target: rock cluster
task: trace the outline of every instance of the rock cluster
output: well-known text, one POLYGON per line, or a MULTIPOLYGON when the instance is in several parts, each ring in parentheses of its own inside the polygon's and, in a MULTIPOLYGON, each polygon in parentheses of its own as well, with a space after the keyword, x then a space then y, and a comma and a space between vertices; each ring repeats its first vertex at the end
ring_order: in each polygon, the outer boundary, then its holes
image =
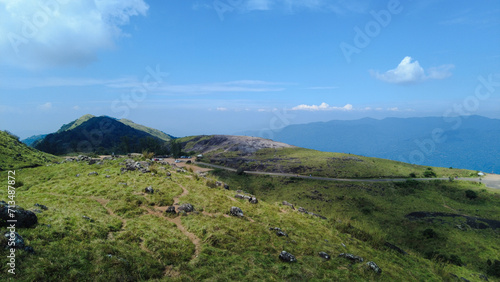
POLYGON ((180 205, 178 209, 180 211, 189 212, 193 212, 194 210, 194 208, 192 204, 188 203, 183 203, 185 204, 180 205))
POLYGON ((288 263, 295 262, 297 261, 295 257, 291 254, 285 251, 282 251, 279 256, 279 259, 285 262, 290 262, 288 263))
POLYGON ((349 253, 343 253, 339 254, 339 257, 343 257, 350 260, 354 263, 363 262, 364 260, 363 258, 349 253))
POLYGON ((22 228, 26 228, 31 227, 37 223, 38 219, 35 213, 29 210, 25 210, 19 206, 11 207, 9 212, 9 206, 5 201, 0 201, 0 226, 8 226, 7 220, 17 220, 16 227, 22 228), (14 217, 10 217, 10 214, 14 214, 14 217))
POLYGON ((319 256, 325 259, 325 260, 329 260, 330 258, 330 256, 325 252, 319 252, 319 256))
POLYGON ((152 186, 149 186, 145 188, 145 193, 152 194, 154 193, 154 188, 153 190, 152 186))
POLYGON ((234 216, 243 217, 243 211, 238 207, 233 207, 235 206, 231 207, 230 211, 230 215, 234 216))

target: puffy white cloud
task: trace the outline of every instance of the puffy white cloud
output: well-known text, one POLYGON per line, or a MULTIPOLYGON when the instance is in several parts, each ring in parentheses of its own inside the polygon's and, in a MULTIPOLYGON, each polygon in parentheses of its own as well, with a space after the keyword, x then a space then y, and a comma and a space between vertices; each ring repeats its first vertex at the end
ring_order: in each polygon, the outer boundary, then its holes
POLYGON ((452 75, 450 71, 455 66, 450 64, 437 67, 429 68, 427 75, 425 71, 421 66, 418 61, 413 61, 412 57, 406 56, 395 69, 389 70, 383 73, 380 73, 375 71, 371 71, 371 74, 376 78, 382 81, 395 84, 407 84, 421 82, 430 79, 444 79, 452 75))
POLYGON ((291 110, 296 110, 315 111, 330 111, 334 110, 349 111, 353 109, 353 106, 350 104, 346 104, 345 106, 341 107, 337 107, 331 106, 324 102, 319 105, 310 105, 302 104, 292 108, 291 110))
POLYGON ((0 0, 0 54, 1 52, 0 63, 32 68, 72 65, 85 65, 96 60, 98 50, 113 48, 116 39, 125 35, 121 29, 121 26, 128 24, 131 16, 145 15, 149 7, 143 0, 53 0, 20 0, 14 1, 0 0))

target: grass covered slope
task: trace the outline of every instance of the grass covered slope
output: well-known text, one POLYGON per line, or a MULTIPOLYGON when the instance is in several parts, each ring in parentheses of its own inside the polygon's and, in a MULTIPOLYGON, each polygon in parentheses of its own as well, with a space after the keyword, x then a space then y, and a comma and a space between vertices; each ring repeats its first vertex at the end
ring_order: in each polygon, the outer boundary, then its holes
MULTIPOLYGON (((252 204, 245 200, 235 198, 235 192, 218 187, 210 188, 215 181, 167 165, 155 164, 150 167, 151 174, 134 171, 120 173, 125 159, 105 160, 102 165, 90 165, 85 162, 72 162, 17 171, 16 180, 24 184, 16 189, 16 204, 31 210, 41 209, 34 204, 45 205, 47 210, 38 210, 38 224, 32 228, 18 228, 17 232, 23 237, 27 245, 34 248, 34 255, 19 249, 16 253, 16 280, 72 281, 135 280, 168 280, 197 281, 206 279, 228 281, 251 280, 255 281, 270 280, 302 281, 306 280, 409 281, 424 281, 450 279, 449 273, 471 273, 456 266, 440 264, 413 254, 404 256, 383 247, 379 239, 366 240, 350 230, 350 223, 333 216, 326 220, 300 213, 272 200, 252 204), (194 205, 194 211, 181 215, 167 215, 164 211, 173 203, 194 205), (283 249, 298 258, 296 263, 281 262, 278 256, 283 249), (341 253, 351 253, 365 258, 363 263, 354 263, 345 258, 337 257, 341 253), (240 207, 245 215, 241 218, 227 215, 232 206, 240 207), (367 261, 373 261, 384 270, 378 275, 366 266, 367 261), (319 256, 318 252, 326 252, 333 258, 327 261, 319 256), (282 229, 288 236, 277 236, 274 226, 282 229), (144 193, 147 186, 154 188, 154 194, 144 193)), ((7 265, 3 262, 0 266, 0 277, 7 278, 7 265)), ((0 201, 8 196, 5 189, 0 191, 0 201)), ((0 256, 5 257, 8 251, 0 247, 0 256)), ((0 172, 0 177, 6 180, 6 172, 0 172)))
POLYGON ((174 138, 173 137, 159 130, 148 127, 143 125, 137 124, 130 120, 126 119, 120 119, 118 121, 133 128, 147 133, 153 136, 163 140, 165 141, 169 141, 174 138))
POLYGON ((18 137, 12 135, 5 131, 0 131, 0 171, 4 170, 24 168, 25 167, 33 167, 43 165, 48 162, 56 161, 58 158, 54 156, 37 150, 27 146, 23 143, 19 141, 18 137))
POLYGON ((251 154, 244 154, 239 151, 225 151, 221 149, 209 152, 205 154, 202 160, 209 163, 231 167, 237 169, 241 167, 245 170, 256 171, 288 173, 306 175, 336 178, 380 178, 433 177, 453 177, 457 176, 468 177, 478 175, 473 171, 460 169, 440 168, 432 168, 432 172, 427 172, 428 167, 404 163, 390 160, 359 156, 349 154, 322 152, 305 148, 291 147, 293 148, 264 149, 260 149, 251 154))
MULTIPOLYGON (((337 227, 341 232, 345 232, 358 239, 377 246, 378 250, 389 249, 384 242, 394 244, 414 256, 451 267, 445 270, 472 281, 481 281, 480 275, 488 275, 491 282, 500 279, 500 190, 487 188, 477 183, 454 181, 436 181, 425 182, 410 180, 406 182, 381 183, 333 182, 278 177, 239 175, 225 171, 216 171, 215 175, 230 185, 231 189, 243 189, 268 202, 279 202, 286 201, 328 218, 337 218, 347 224, 337 227)), ((407 270, 413 272, 415 268, 407 270)))

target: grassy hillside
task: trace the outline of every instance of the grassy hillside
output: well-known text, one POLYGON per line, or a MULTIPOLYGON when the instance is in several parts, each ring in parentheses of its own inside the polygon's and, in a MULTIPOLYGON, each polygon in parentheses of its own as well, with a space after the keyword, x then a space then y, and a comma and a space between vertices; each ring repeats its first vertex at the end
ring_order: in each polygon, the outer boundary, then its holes
POLYGON ((95 117, 96 116, 94 116, 90 114, 86 114, 76 120, 62 126, 57 132, 58 133, 60 133, 66 131, 71 130, 79 126, 83 123, 95 117))
POLYGON ((472 281, 481 281, 480 274, 489 274, 491 279, 500 279, 500 198, 500 191, 476 183, 449 181, 418 182, 410 180, 406 182, 392 183, 368 183, 317 181, 297 178, 239 175, 224 171, 216 171, 215 176, 224 181, 234 190, 243 189, 268 202, 278 202, 287 201, 320 215, 341 220, 345 224, 335 227, 362 241, 369 242, 376 245, 378 250, 388 249, 383 242, 389 242, 401 248, 413 256, 456 267, 451 272, 472 281), (443 213, 419 219, 407 216, 414 212, 443 213), (472 222, 462 215, 483 219, 472 222), (496 224, 487 221, 496 219, 496 224), (499 262, 494 267, 495 260, 499 262))
POLYGON ((265 149, 260 149, 256 153, 248 155, 237 151, 231 151, 217 150, 204 154, 203 161, 235 168, 242 168, 245 170, 271 172, 277 172, 338 178, 376 178, 380 177, 384 178, 415 177, 435 177, 476 176, 477 172, 468 170, 447 168, 431 168, 399 162, 390 160, 358 156, 350 154, 322 152, 314 150, 294 147, 295 148, 265 149))
MULTIPOLYGON (((258 281, 280 280, 291 281, 321 280, 336 281, 436 281, 453 279, 452 273, 469 278, 476 270, 426 259, 414 251, 409 250, 410 255, 404 256, 383 246, 384 237, 380 232, 370 236, 364 234, 381 228, 374 222, 373 227, 355 219, 350 214, 336 213, 336 206, 327 220, 303 214, 282 205, 269 195, 262 194, 258 205, 234 197, 236 192, 223 189, 214 185, 216 179, 206 178, 165 165, 156 164, 149 168, 155 174, 136 171, 119 172, 124 165, 124 159, 104 161, 103 165, 72 162, 17 171, 15 179, 23 184, 16 189, 16 203, 26 209, 37 210, 38 224, 32 228, 17 228, 18 232, 35 252, 30 254, 22 250, 16 252, 16 280, 73 281, 171 280, 188 281, 210 280, 233 281, 247 280, 258 281), (168 215, 163 211, 174 203, 191 203, 195 211, 178 216, 168 215), (298 258, 296 263, 282 262, 278 257, 284 249, 298 258), (337 255, 341 253, 351 253, 364 258, 364 263, 354 263, 337 255), (227 215, 232 206, 240 207, 244 213, 243 219, 227 215), (373 261, 383 270, 378 275, 367 267, 367 261, 373 261), (280 227, 289 237, 281 237, 268 228, 280 227), (320 257, 319 252, 327 252, 332 257, 329 261, 320 257), (149 185, 155 190, 153 194, 143 193, 149 185), (46 205, 46 211, 34 204, 46 205), (94 171, 99 175, 88 175, 94 171)), ((283 183, 283 194, 308 187, 305 183, 283 183)), ((3 262, 0 266, 0 276, 8 279, 7 265, 3 262)), ((324 193, 326 184, 313 182, 308 184, 324 193)), ((0 191, 0 200, 7 200, 6 188, 0 191)), ((483 256, 491 256, 495 249, 489 246, 483 256)), ((0 247, 0 256, 5 258, 9 250, 0 247)), ((356 191, 352 197, 359 198, 363 191, 356 191)), ((241 187, 247 190, 251 189, 250 182, 241 187)), ((7 179, 6 172, 0 172, 0 178, 7 179)), ((373 192, 367 192, 366 198, 371 199, 373 192)), ((375 215, 389 210, 373 211, 375 215)), ((484 238, 476 244, 484 245, 484 238)), ((485 234, 479 233, 477 240, 485 234)))
POLYGON ((38 166, 46 164, 46 163, 58 160, 58 158, 54 156, 37 150, 27 146, 24 143, 20 142, 18 138, 4 131, 0 131, 0 170, 16 169, 21 168, 38 166))
POLYGON ((130 120, 126 119, 120 119, 119 121, 123 123, 124 124, 136 129, 147 133, 151 135, 161 139, 165 141, 169 141, 174 138, 173 137, 159 130, 155 129, 145 126, 137 124, 130 120))

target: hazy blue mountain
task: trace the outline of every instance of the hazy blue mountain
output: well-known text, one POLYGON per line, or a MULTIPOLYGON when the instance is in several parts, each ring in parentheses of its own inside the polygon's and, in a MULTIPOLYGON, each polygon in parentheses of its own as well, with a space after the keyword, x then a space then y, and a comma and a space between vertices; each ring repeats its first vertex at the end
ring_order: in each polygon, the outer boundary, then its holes
POLYGON ((288 126, 278 132, 274 132, 274 140, 302 147, 325 151, 350 153, 354 154, 395 160, 424 165, 463 168, 500 173, 500 120, 487 118, 479 116, 464 116, 452 118, 435 117, 415 118, 388 118, 380 120, 368 118, 355 120, 320 122, 288 126))
POLYGON ((49 134, 41 134, 39 135, 35 135, 22 140, 20 141, 22 142, 28 146, 33 147, 36 142, 41 140, 47 136, 49 134))

